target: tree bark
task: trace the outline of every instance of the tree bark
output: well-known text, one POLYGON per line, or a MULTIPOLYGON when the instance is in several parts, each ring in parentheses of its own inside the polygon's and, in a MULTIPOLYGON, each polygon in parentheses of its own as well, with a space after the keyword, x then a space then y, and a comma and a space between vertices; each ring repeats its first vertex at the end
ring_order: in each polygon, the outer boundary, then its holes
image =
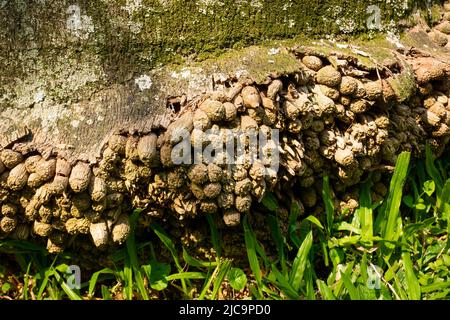
MULTIPOLYGON (((5 147, 22 138, 32 139, 40 146, 52 147, 56 145, 75 158, 95 161, 105 140, 115 130, 134 129, 144 132, 165 125, 167 98, 185 95, 188 99, 212 89, 214 81, 242 74, 241 66, 235 62, 240 60, 249 77, 265 78, 272 72, 296 71, 299 67, 288 53, 268 56, 266 48, 255 48, 232 53, 220 58, 213 58, 228 48, 240 47, 270 39, 292 38, 301 34, 312 36, 359 34, 368 32, 367 17, 371 1, 345 1, 330 0, 315 2, 304 0, 293 1, 283 0, 272 1, 252 0, 244 1, 218 0, 100 1, 15 1, 0 2, 0 141, 0 146, 5 147), (275 60, 275 65, 267 65, 264 61, 275 60), (192 62, 210 57, 203 63, 192 62)), ((378 5, 382 29, 391 20, 396 21, 408 16, 416 4, 398 0, 378 5)), ((277 41, 266 44, 275 47, 287 47, 286 43, 277 41)))

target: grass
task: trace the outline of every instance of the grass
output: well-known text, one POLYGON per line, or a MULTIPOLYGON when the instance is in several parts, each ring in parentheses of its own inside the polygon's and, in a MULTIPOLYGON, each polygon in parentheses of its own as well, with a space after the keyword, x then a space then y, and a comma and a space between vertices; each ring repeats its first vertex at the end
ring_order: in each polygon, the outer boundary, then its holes
POLYGON ((149 229, 157 241, 138 242, 134 234, 140 211, 135 211, 130 218, 132 233, 125 245, 112 254, 114 268, 105 268, 91 273, 90 277, 77 288, 70 286, 69 266, 61 261, 70 261, 70 255, 49 256, 41 246, 30 243, 10 240, 0 241, 0 252, 9 256, 20 268, 20 272, 10 273, 7 266, 0 263, 0 297, 4 299, 124 299, 170 299, 174 298, 208 300, 227 298, 252 299, 391 300, 448 299, 450 295, 450 243, 448 236, 450 225, 450 162, 447 156, 435 161, 428 146, 425 160, 412 163, 408 152, 399 155, 391 180, 388 193, 384 200, 374 203, 371 197, 372 180, 370 176, 360 184, 360 206, 350 217, 334 209, 329 177, 324 177, 322 195, 324 214, 319 217, 302 212, 299 203, 292 199, 285 227, 280 219, 280 205, 274 195, 268 193, 262 202, 268 212, 265 220, 271 239, 259 239, 248 215, 243 218, 241 231, 245 245, 247 262, 243 265, 225 256, 222 236, 210 215, 206 217, 211 245, 214 249, 215 258, 204 261, 190 255, 189 250, 173 239, 161 225, 152 224, 149 229), (156 244, 170 252, 171 261, 161 260, 155 249, 156 244), (269 250, 269 242, 275 249, 269 250))

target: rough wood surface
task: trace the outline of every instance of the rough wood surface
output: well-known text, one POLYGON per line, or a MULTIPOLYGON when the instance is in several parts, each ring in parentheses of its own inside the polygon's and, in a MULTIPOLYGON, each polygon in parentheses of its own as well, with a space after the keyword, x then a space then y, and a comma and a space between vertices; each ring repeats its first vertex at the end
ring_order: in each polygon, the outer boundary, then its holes
MULTIPOLYGON (((188 99, 213 89, 214 85, 227 79, 250 77, 261 83, 269 74, 294 72, 299 68, 292 56, 283 50, 281 42, 268 47, 255 47, 198 63, 189 62, 192 53, 214 56, 226 48, 259 42, 263 39, 292 37, 301 34, 337 34, 366 32, 365 15, 370 1, 349 1, 344 7, 340 1, 329 0, 320 2, 279 0, 275 1, 187 1, 183 0, 153 1, 128 0, 124 1, 15 1, 0 1, 0 147, 6 147, 17 141, 32 139, 44 154, 56 148, 63 154, 94 162, 102 146, 112 132, 119 130, 136 130, 144 132, 167 124, 167 108, 169 98, 184 96, 188 99), (165 62, 177 62, 177 65, 161 67, 165 62)), ((416 4, 405 7, 402 1, 391 1, 390 4, 380 4, 382 21, 407 16, 416 4)))

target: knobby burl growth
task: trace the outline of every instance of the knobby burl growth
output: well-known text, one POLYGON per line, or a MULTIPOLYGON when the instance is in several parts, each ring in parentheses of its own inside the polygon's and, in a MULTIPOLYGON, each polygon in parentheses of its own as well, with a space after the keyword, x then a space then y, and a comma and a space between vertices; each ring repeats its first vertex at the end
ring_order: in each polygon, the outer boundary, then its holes
MULTIPOLYGON (((325 54, 302 48, 292 49, 303 71, 289 75, 277 74, 261 84, 229 79, 217 87, 214 92, 182 103, 175 119, 166 129, 148 133, 113 134, 104 147, 100 160, 95 164, 69 160, 52 153, 41 154, 27 143, 17 142, 0 151, 0 238, 46 240, 49 252, 59 252, 72 243, 91 237, 91 245, 101 249, 124 242, 130 233, 128 216, 134 207, 144 209, 139 222, 144 225, 155 219, 190 219, 200 215, 222 213, 222 223, 228 226, 238 226, 242 214, 248 213, 254 203, 260 202, 268 190, 281 195, 290 193, 294 185, 301 189, 300 196, 304 207, 315 208, 317 201, 317 179, 326 174, 331 176, 335 205, 352 212, 359 204, 353 187, 368 173, 388 169, 395 163, 396 157, 402 150, 410 150, 419 156, 428 142, 437 154, 441 154, 450 138, 450 63, 415 50, 399 49, 395 59, 387 59, 373 68, 366 67, 353 57, 342 54, 325 54), (254 161, 230 164, 218 156, 211 162, 174 164, 173 151, 180 142, 176 132, 185 131, 192 146, 199 142, 204 147, 214 142, 224 145, 228 142, 218 138, 225 128, 237 133, 232 139, 239 139, 239 132, 260 131, 268 135, 276 129, 279 133, 279 144, 276 150, 280 162, 279 171, 267 170, 269 154, 254 161), (217 134, 204 134, 208 130, 217 134)), ((443 36, 450 33, 444 26, 450 22, 446 21, 430 32, 430 37, 444 47, 443 36)), ((388 188, 381 182, 379 174, 374 174, 374 197, 383 197, 388 188)))

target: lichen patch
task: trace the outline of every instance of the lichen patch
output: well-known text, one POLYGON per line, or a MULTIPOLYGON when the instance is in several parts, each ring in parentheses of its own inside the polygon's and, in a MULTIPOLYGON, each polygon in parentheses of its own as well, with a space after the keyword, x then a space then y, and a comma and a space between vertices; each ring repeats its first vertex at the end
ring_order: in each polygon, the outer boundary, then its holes
POLYGON ((139 88, 142 91, 146 90, 151 88, 153 83, 151 78, 147 75, 144 74, 135 79, 135 83, 139 88))

